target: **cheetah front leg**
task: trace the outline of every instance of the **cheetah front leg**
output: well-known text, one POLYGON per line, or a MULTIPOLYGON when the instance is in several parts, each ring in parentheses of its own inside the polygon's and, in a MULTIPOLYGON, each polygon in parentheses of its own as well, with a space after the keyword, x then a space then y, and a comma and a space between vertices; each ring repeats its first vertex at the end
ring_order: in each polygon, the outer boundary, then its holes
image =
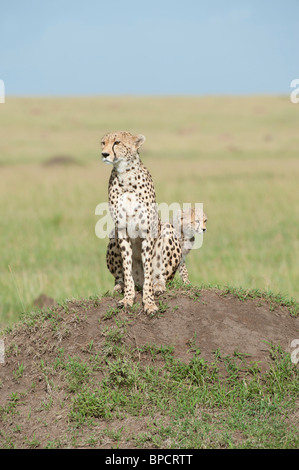
POLYGON ((124 277, 122 264, 122 260, 120 251, 119 246, 116 239, 111 238, 108 245, 107 249, 106 258, 106 263, 110 273, 114 276, 115 280, 115 285, 113 291, 116 292, 120 292, 120 293, 124 291, 124 277))
POLYGON ((191 284, 189 278, 188 271, 185 262, 182 262, 179 266, 178 271, 181 278, 184 284, 191 284))
POLYGON ((146 238, 142 240, 141 249, 141 255, 143 267, 144 274, 143 293, 143 301, 144 309, 145 313, 149 314, 153 314, 158 311, 158 307, 155 305, 153 292, 152 273, 153 269, 152 262, 152 257, 154 245, 155 240, 151 238, 146 238))
POLYGON ((130 307, 133 305, 135 298, 135 286, 132 274, 132 249, 130 240, 127 238, 119 238, 118 242, 122 260, 122 265, 124 277, 124 298, 118 302, 118 307, 130 307))
POLYGON ((153 289, 154 295, 160 295, 166 291, 166 282, 164 274, 164 267, 163 244, 163 236, 160 236, 157 240, 155 244, 153 255, 153 271, 152 275, 153 283, 153 289))
POLYGON ((178 268, 182 256, 180 244, 173 231, 172 227, 167 223, 163 228, 160 236, 155 245, 153 260, 153 289, 155 295, 160 295, 166 291, 166 282, 172 280, 178 268))

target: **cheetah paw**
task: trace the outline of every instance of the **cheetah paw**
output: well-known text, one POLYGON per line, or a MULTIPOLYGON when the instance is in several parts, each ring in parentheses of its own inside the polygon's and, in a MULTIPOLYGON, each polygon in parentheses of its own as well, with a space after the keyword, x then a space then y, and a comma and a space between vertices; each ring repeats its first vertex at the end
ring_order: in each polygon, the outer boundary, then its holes
POLYGON ((166 287, 164 282, 160 280, 155 283, 154 283, 153 287, 154 295, 158 296, 165 292, 166 291, 166 287))
POLYGON ((134 302, 134 298, 124 298, 117 302, 117 307, 122 308, 127 308, 132 307, 134 302))
POLYGON ((155 303, 146 303, 148 304, 144 304, 144 310, 146 314, 151 315, 155 314, 159 309, 158 308, 155 303))
POLYGON ((113 292, 122 293, 124 289, 123 285, 121 284, 116 284, 113 289, 113 292))

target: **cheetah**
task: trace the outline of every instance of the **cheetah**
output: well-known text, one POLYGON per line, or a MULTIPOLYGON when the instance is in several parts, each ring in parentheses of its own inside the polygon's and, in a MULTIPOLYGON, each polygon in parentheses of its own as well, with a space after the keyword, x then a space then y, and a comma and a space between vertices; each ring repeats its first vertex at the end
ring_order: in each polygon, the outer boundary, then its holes
POLYGON ((187 256, 190 252, 194 245, 195 241, 195 235, 200 234, 206 232, 207 217, 205 213, 200 209, 196 208, 192 208, 184 211, 178 211, 175 218, 174 223, 177 231, 180 235, 182 255, 180 263, 178 269, 179 274, 182 280, 186 284, 190 284, 188 272, 185 261, 187 256))
POLYGON ((105 163, 114 165, 109 179, 108 192, 109 208, 115 227, 114 236, 109 240, 107 263, 108 268, 115 277, 115 291, 122 281, 123 282, 124 298, 118 302, 118 306, 129 307, 133 305, 135 297, 135 286, 134 277, 142 278, 143 296, 143 304, 145 313, 152 314, 158 310, 154 300, 152 281, 152 260, 155 241, 160 236, 161 224, 157 208, 155 190, 151 175, 139 158, 139 149, 145 141, 144 135, 133 135, 128 132, 115 132, 104 135, 101 142, 102 150, 102 159, 105 163))
MULTIPOLYGON (((190 284, 187 268, 185 262, 186 257, 194 246, 195 239, 195 235, 206 231, 207 216, 201 210, 192 208, 190 210, 180 211, 177 212, 173 225, 169 223, 162 223, 160 235, 156 240, 153 252, 153 270, 152 274, 153 278, 153 290, 155 295, 159 295, 166 291, 166 283, 174 278, 177 270, 184 283, 190 284)), ((115 278, 115 285, 114 290, 122 293, 124 284, 123 277, 123 270, 116 267, 121 266, 119 249, 114 240, 110 240, 107 251, 107 264, 108 268, 115 278)), ((135 265, 139 268, 134 270, 133 277, 137 288, 142 286, 143 280, 142 268, 136 259, 135 265)))
POLYGON ((191 209, 182 211, 178 210, 172 224, 166 223, 162 223, 161 230, 161 239, 163 236, 162 246, 159 246, 159 239, 155 246, 153 261, 153 287, 155 295, 159 295, 166 291, 166 283, 174 278, 177 270, 184 284, 190 284, 188 272, 185 261, 186 257, 194 246, 195 240, 195 234, 199 234, 206 231, 207 217, 200 208, 192 208, 191 209), (160 259, 164 260, 160 268, 160 259))

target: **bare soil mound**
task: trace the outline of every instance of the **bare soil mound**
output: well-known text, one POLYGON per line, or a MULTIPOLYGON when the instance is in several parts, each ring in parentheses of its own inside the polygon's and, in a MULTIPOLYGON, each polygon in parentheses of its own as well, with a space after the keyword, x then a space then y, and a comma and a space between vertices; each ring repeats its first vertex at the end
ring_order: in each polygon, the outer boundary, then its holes
POLYGON ((166 301, 167 307, 164 315, 150 320, 144 315, 140 316, 138 323, 133 324, 129 332, 139 346, 148 342, 160 345, 174 345, 174 355, 185 360, 190 356, 190 344, 194 344, 200 350, 203 357, 208 360, 213 360, 215 350, 220 349, 223 354, 230 355, 237 351, 246 355, 248 360, 259 362, 261 366, 266 368, 269 360, 269 343, 281 346, 284 351, 291 352, 291 341, 298 335, 299 319, 292 317, 286 308, 277 308, 271 311, 269 303, 264 303, 259 299, 242 301, 230 294, 225 296, 217 290, 206 290, 200 292, 199 296, 176 295, 166 301))
MULTIPOLYGON (((94 387, 102 381, 105 375, 105 365, 119 357, 125 358, 124 348, 136 351, 136 361, 144 367, 153 363, 153 345, 161 351, 166 351, 171 345, 173 357, 188 363, 195 350, 199 350, 206 363, 212 363, 215 357, 215 351, 221 351, 221 357, 238 353, 249 363, 258 363, 261 370, 266 371, 271 363, 270 344, 279 345, 285 352, 291 352, 291 342, 298 337, 298 318, 290 314, 289 308, 259 297, 241 300, 235 295, 215 289, 192 289, 188 290, 170 290, 157 300, 160 307, 159 313, 153 317, 146 316, 141 307, 141 296, 137 294, 136 303, 130 311, 116 309, 117 300, 113 297, 93 298, 86 300, 73 300, 24 315, 23 321, 1 336, 5 347, 5 361, 0 366, 0 447, 89 447, 84 440, 76 441, 76 427, 72 423, 72 413, 78 404, 75 394, 80 391, 82 399, 82 386, 91 380, 91 368, 94 387)), ((111 447, 118 442, 115 436, 119 430, 125 428, 127 433, 120 447, 137 447, 131 436, 145 432, 149 417, 140 418, 140 411, 138 418, 127 417, 111 420, 111 416, 93 414, 97 419, 97 429, 106 437, 96 442, 96 447, 111 447)), ((123 371, 115 380, 123 381, 126 375, 123 371)), ((87 431, 88 436, 96 431, 87 431)))
POLYGON ((46 160, 45 162, 44 160, 43 166, 47 167, 58 166, 76 165, 78 162, 76 158, 72 156, 68 155, 54 155, 46 160))

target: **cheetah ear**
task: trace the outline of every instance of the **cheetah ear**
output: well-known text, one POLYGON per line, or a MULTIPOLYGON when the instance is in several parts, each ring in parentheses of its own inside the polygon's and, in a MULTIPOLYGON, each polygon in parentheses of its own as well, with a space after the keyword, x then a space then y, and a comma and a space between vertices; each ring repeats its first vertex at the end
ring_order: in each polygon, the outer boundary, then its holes
POLYGON ((138 134, 135 138, 135 143, 137 151, 141 146, 142 146, 145 141, 145 137, 141 134, 138 134))

